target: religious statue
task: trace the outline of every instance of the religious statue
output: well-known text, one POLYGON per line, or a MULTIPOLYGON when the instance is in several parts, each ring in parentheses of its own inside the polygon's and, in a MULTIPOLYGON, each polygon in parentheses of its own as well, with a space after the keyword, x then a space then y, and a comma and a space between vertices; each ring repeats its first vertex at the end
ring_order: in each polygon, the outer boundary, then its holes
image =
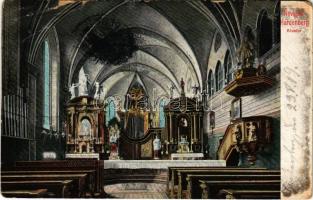
POLYGON ((99 99, 100 98, 99 89, 99 82, 95 82, 95 85, 96 91, 94 95, 94 99, 99 99))
POLYGON ((110 136, 109 140, 111 148, 110 155, 109 159, 112 160, 119 159, 118 152, 118 141, 120 132, 118 127, 116 123, 115 126, 110 126, 109 131, 110 136))
POLYGON ((172 100, 174 93, 175 85, 173 83, 172 86, 170 88, 170 97, 172 100))
POLYGON ((150 128, 154 128, 154 114, 155 113, 151 112, 149 114, 149 126, 150 128))
POLYGON ((195 85, 192 87, 194 96, 196 97, 199 91, 200 91, 200 87, 196 85, 195 85))
POLYGON ((257 140, 257 136, 256 132, 257 126, 256 122, 252 122, 250 128, 249 127, 248 140, 250 142, 255 142, 257 140))
POLYGON ((237 51, 237 55, 239 63, 239 64, 241 67, 242 68, 248 68, 253 67, 253 64, 255 56, 255 51, 254 47, 252 34, 251 31, 246 31, 244 35, 243 39, 238 50, 237 51))
POLYGON ((235 132, 237 144, 241 144, 240 143, 242 139, 242 135, 241 128, 239 125, 236 127, 236 131, 235 132))
POLYGON ((256 160, 257 142, 257 124, 256 122, 252 122, 250 125, 248 133, 248 155, 247 160, 251 163, 249 164, 254 164, 254 163, 256 160))
POLYGON ((100 99, 104 101, 105 100, 106 92, 105 94, 106 90, 104 86, 103 86, 101 91, 100 94, 100 99))
POLYGON ((187 127, 188 125, 187 119, 185 118, 181 118, 179 126, 183 127, 187 127))
POLYGON ((256 75, 259 76, 266 75, 267 72, 264 61, 262 62, 261 62, 257 68, 257 71, 256 75))
POLYGON ((185 82, 184 82, 183 78, 181 78, 180 85, 181 85, 182 93, 185 93, 184 86, 185 86, 185 82))
POLYGON ((79 95, 81 96, 88 95, 87 85, 88 79, 87 81, 87 77, 84 72, 83 68, 82 68, 79 73, 79 95))
POLYGON ((70 100, 71 99, 75 98, 76 94, 75 96, 75 89, 78 85, 73 83, 69 89, 69 90, 71 94, 70 100))
POLYGON ((161 141, 158 136, 157 134, 155 138, 153 141, 154 158, 155 159, 160 159, 161 145, 161 141))

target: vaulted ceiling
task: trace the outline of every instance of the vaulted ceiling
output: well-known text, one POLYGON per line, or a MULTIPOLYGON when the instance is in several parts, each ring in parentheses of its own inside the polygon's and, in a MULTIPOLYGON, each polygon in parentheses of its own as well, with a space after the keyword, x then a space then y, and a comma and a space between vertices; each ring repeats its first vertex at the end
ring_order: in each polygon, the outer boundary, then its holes
POLYGON ((144 83, 150 97, 154 87, 159 95, 169 95, 169 87, 174 85, 176 96, 180 91, 180 79, 183 78, 186 83, 187 93, 191 93, 193 86, 198 86, 202 88, 206 79, 208 61, 214 35, 218 31, 232 52, 235 47, 235 40, 240 39, 239 26, 240 20, 236 13, 236 8, 230 3, 215 4, 197 1, 152 1, 148 3, 124 0, 116 0, 112 1, 96 1, 72 2, 63 6, 63 1, 59 1, 59 5, 46 9, 45 14, 39 15, 41 20, 37 27, 42 27, 40 32, 33 35, 38 39, 32 42, 34 46, 41 41, 39 35, 45 30, 55 27, 58 36, 60 55, 60 65, 66 75, 67 84, 77 81, 77 74, 82 67, 88 75, 91 85, 90 90, 92 94, 94 82, 100 82, 108 91, 108 95, 119 95, 124 96, 135 74, 139 75, 144 83), (92 31, 108 29, 112 20, 134 33, 135 42, 138 48, 127 61, 116 65, 96 61, 86 53, 88 46, 86 40, 92 31), (223 18, 226 9, 230 9, 232 13, 223 18))

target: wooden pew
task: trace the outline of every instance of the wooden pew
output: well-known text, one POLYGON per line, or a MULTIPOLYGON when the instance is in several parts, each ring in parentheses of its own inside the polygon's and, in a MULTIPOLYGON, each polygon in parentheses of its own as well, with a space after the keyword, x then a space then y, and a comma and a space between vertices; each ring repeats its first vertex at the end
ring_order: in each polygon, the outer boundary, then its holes
POLYGON ((4 197, 11 198, 41 198, 46 197, 48 189, 37 189, 35 190, 25 190, 7 191, 2 191, 1 193, 4 197))
POLYGON ((49 181, 2 181, 1 184, 1 191, 9 192, 9 191, 30 190, 43 189, 47 189, 50 194, 52 193, 54 196, 51 197, 62 198, 67 198, 71 197, 69 192, 71 189, 73 182, 72 180, 62 180, 56 181, 58 180, 51 180, 49 181))
POLYGON ((228 172, 230 173, 223 173, 217 174, 219 173, 214 173, 210 175, 200 175, 188 174, 186 180, 188 181, 186 190, 181 191, 181 195, 185 194, 184 195, 184 197, 189 198, 201 198, 201 189, 199 183, 200 180, 207 181, 213 181, 228 180, 232 181, 233 180, 252 180, 250 181, 257 180, 275 180, 279 181, 280 179, 280 175, 276 174, 264 173, 256 173, 258 172, 248 174, 248 173, 244 174, 234 173, 228 172))
MULTIPOLYGON (((231 167, 233 168, 219 167, 170 167, 168 172, 169 176, 169 180, 167 186, 168 196, 173 197, 171 198, 176 198, 176 194, 179 186, 178 181, 179 183, 178 175, 178 171, 181 170, 204 171, 204 172, 208 170, 216 170, 235 169, 246 169, 248 168, 231 167)), ((254 168, 252 169, 264 170, 267 168, 254 168)))
POLYGON ((221 189, 218 194, 218 198, 223 199, 254 199, 257 197, 260 199, 278 199, 278 197, 280 197, 281 190, 243 190, 221 189))
POLYGON ((95 189, 97 196, 103 194, 103 172, 104 170, 103 161, 99 160, 85 159, 74 159, 70 160, 50 160, 40 161, 42 160, 34 161, 20 161, 16 162, 14 170, 25 171, 57 171, 55 170, 62 171, 83 170, 96 170, 95 189))
POLYGON ((199 178, 208 176, 207 177, 211 180, 211 175, 216 175, 217 177, 221 175, 258 175, 273 176, 279 179, 280 177, 280 171, 278 170, 270 170, 251 168, 223 168, 225 169, 221 169, 193 170, 178 170, 178 179, 177 198, 181 198, 184 190, 185 192, 189 198, 193 190, 196 186, 193 185, 193 183, 197 183, 199 178))
MULTIPOLYGON (((208 181, 201 180, 199 181, 202 191, 201 198, 204 199, 212 198, 214 199, 218 198, 218 192, 223 189, 242 190, 265 190, 263 191, 272 190, 280 190, 280 180, 228 180, 212 181, 208 181)), ((255 199, 259 199, 261 197, 257 196, 252 197, 255 199)), ((280 198, 280 195, 275 198, 280 198)))
POLYGON ((28 174, 26 175, 20 174, 16 175, 2 175, 1 177, 1 181, 41 181, 68 180, 72 180, 73 182, 73 186, 70 191, 71 195, 71 197, 85 197, 86 192, 88 191, 88 187, 86 179, 87 179, 87 174, 28 174))
POLYGON ((3 176, 8 175, 26 175, 41 174, 45 175, 50 174, 56 175, 61 174, 69 174, 67 175, 76 174, 86 174, 88 175, 86 184, 88 184, 88 189, 85 191, 90 192, 90 195, 92 195, 95 193, 95 189, 96 171, 94 170, 82 170, 64 171, 58 171, 52 170, 54 171, 1 171, 1 175, 3 176))
POLYGON ((225 169, 225 167, 168 167, 168 174, 167 189, 166 189, 168 197, 169 196, 174 197, 176 193, 177 188, 174 187, 178 185, 178 176, 177 171, 180 170, 185 170, 183 169, 190 170, 198 170, 215 169, 225 169))

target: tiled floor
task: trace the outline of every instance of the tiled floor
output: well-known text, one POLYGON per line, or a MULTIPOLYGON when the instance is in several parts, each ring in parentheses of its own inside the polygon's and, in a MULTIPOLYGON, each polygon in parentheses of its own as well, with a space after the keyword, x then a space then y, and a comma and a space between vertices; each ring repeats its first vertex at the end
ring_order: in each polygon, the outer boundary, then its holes
POLYGON ((124 184, 118 184, 106 186, 104 188, 105 192, 109 195, 109 198, 114 198, 133 199, 143 199, 141 198, 148 199, 167 199, 167 197, 165 193, 166 185, 162 184, 136 183, 128 183, 124 184))

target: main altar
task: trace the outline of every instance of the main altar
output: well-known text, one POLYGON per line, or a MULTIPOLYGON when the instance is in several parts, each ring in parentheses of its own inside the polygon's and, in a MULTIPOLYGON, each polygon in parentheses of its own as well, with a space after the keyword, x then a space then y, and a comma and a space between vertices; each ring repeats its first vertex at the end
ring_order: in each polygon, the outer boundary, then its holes
POLYGON ((166 154, 168 154, 168 158, 173 158, 172 154, 182 154, 180 155, 174 155, 174 157, 183 158, 183 154, 189 155, 186 157, 192 158, 192 154, 194 154, 196 158, 204 157, 198 153, 203 153, 203 145, 204 141, 203 130, 203 107, 201 102, 197 97, 192 98, 186 97, 184 90, 184 84, 182 84, 182 91, 180 97, 176 98, 172 98, 168 104, 166 105, 164 110, 166 117, 166 128, 164 131, 162 140, 164 141, 166 150, 166 154))

